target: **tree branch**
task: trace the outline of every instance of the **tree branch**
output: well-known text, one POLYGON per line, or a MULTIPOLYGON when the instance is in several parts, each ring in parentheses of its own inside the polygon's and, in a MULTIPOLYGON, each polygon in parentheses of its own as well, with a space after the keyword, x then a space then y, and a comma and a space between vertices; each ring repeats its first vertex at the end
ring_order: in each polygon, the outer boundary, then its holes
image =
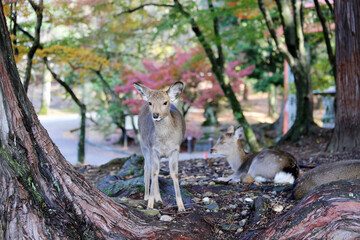
POLYGON ((178 0, 174 0, 175 6, 177 7, 181 14, 185 16, 189 21, 193 31, 195 34, 200 43, 203 47, 208 58, 211 63, 212 66, 215 67, 217 66, 217 61, 214 53, 209 44, 205 39, 204 35, 200 29, 194 18, 185 10, 178 0))
POLYGON ((66 89, 66 90, 70 95, 76 104, 82 109, 85 105, 77 98, 76 94, 72 91, 71 87, 67 84, 54 72, 50 66, 49 62, 48 61, 47 57, 44 57, 43 59, 46 66, 49 71, 52 75, 55 80, 66 89))
POLYGON ((332 64, 332 69, 334 77, 335 79, 336 77, 336 61, 335 56, 332 49, 330 39, 328 30, 326 24, 326 20, 323 14, 319 3, 318 0, 314 0, 316 10, 323 29, 323 33, 326 45, 328 55, 331 66, 332 64))
POLYGON ((334 10, 330 2, 328 1, 330 0, 325 0, 326 3, 332 15, 332 17, 335 21, 335 17, 334 10))
POLYGON ((116 14, 116 16, 120 16, 124 14, 131 13, 132 13, 141 9, 145 8, 147 6, 165 7, 172 8, 176 6, 174 5, 164 4, 150 3, 147 3, 143 4, 131 9, 129 8, 128 8, 124 11, 120 13, 116 14))
MULTIPOLYGON (((217 16, 214 16, 213 23, 214 32, 215 38, 215 42, 218 52, 218 57, 217 61, 219 66, 223 68, 224 68, 224 56, 222 48, 221 37, 221 36, 219 32, 219 20, 217 16)), ((212 1, 213 0, 208 0, 208 3, 210 11, 212 15, 215 15, 214 7, 212 1)))
POLYGON ((29 38, 30 38, 30 40, 34 41, 35 39, 29 32, 22 28, 22 26, 17 23, 15 18, 11 17, 10 19, 12 20, 15 25, 17 29, 18 29, 25 35, 29 38))
POLYGON ((294 0, 292 0, 293 11, 294 17, 294 21, 297 39, 297 43, 299 47, 300 55, 301 55, 305 56, 306 54, 304 41, 304 37, 302 23, 301 17, 302 1, 294 0))
POLYGON ((33 43, 27 55, 27 62, 25 74, 24 83, 24 87, 26 92, 27 92, 30 80, 31 74, 32 65, 32 61, 36 51, 39 47, 40 43, 40 32, 42 23, 43 15, 43 0, 39 0, 39 4, 37 5, 34 1, 30 0, 29 1, 36 14, 37 19, 35 29, 35 36, 33 40, 33 43))
POLYGON ((264 0, 258 0, 258 4, 261 11, 264 17, 266 24, 271 35, 275 42, 277 48, 283 55, 290 65, 290 66, 294 64, 295 60, 294 58, 287 49, 285 45, 281 40, 280 36, 277 33, 271 17, 269 12, 266 7, 263 1, 264 0))

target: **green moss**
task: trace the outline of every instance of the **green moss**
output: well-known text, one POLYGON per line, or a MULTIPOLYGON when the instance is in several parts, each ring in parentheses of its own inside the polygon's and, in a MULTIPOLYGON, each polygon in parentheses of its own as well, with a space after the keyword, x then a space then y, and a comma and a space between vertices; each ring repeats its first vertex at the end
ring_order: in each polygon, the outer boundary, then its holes
POLYGON ((42 195, 39 191, 39 187, 37 183, 35 183, 31 175, 29 174, 31 173, 27 166, 25 164, 23 165, 20 163, 11 158, 8 154, 4 149, 0 149, 0 153, 6 160, 9 164, 12 169, 16 172, 18 179, 24 186, 27 191, 32 195, 34 200, 38 203, 38 205, 44 207, 42 208, 46 208, 46 204, 42 195))

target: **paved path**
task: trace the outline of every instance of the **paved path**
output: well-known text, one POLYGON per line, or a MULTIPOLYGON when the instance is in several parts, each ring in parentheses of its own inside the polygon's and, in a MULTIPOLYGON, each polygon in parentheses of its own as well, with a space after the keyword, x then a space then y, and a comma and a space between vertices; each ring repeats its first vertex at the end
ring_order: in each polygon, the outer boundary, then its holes
MULTIPOLYGON (((78 139, 75 135, 70 133, 70 130, 78 128, 80 125, 80 119, 79 115, 75 114, 67 114, 65 115, 39 116, 40 121, 47 130, 53 142, 57 145, 61 152, 68 161, 73 164, 77 164, 77 155, 78 139)), ((85 143, 85 164, 100 165, 106 163, 110 160, 119 157, 124 157, 129 156, 115 151, 105 150, 101 148, 88 143, 85 143)))
MULTIPOLYGON (((77 164, 77 153, 78 139, 75 134, 71 134, 69 130, 77 129, 80 125, 80 116, 76 114, 65 114, 63 115, 39 116, 40 121, 47 130, 52 140, 58 147, 66 159, 72 164, 77 164)), ((118 147, 100 145, 93 141, 87 137, 87 140, 85 146, 85 163, 93 165, 101 165, 115 158, 129 156, 130 152, 128 153, 118 147)), ((180 153, 180 160, 185 160, 197 158, 204 158, 206 154, 210 158, 210 154, 202 152, 195 153, 180 153)), ((211 157, 216 157, 216 155, 211 155, 211 157)), ((140 152, 135 154, 141 154, 140 152)))

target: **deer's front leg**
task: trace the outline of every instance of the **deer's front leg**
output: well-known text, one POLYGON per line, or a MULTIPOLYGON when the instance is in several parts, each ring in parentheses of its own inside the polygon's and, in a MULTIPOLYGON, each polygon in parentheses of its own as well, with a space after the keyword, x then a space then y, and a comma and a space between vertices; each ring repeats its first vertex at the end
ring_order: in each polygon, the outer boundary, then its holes
POLYGON ((142 148, 142 150, 144 157, 144 183, 145 187, 144 200, 148 200, 149 198, 150 183, 151 169, 151 158, 150 154, 148 150, 144 148, 142 148))
POLYGON ((154 203, 155 199, 158 201, 162 201, 160 194, 159 187, 158 178, 160 167, 160 162, 158 157, 154 154, 152 154, 151 157, 151 183, 150 194, 147 207, 148 209, 152 209, 154 207, 154 203))
POLYGON ((182 199, 179 185, 178 174, 178 167, 179 151, 177 150, 172 152, 169 158, 169 164, 170 174, 172 178, 174 185, 175 192, 176 196, 176 200, 178 208, 178 211, 185 211, 185 210, 182 199))

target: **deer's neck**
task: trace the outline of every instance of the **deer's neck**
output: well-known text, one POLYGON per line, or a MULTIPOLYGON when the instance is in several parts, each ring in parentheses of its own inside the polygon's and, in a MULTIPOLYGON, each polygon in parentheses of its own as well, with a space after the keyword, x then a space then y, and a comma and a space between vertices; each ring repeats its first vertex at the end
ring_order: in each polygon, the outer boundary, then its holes
POLYGON ((237 171, 245 161, 245 155, 246 155, 242 147, 240 140, 237 140, 236 145, 232 150, 228 156, 227 159, 233 171, 237 171))

